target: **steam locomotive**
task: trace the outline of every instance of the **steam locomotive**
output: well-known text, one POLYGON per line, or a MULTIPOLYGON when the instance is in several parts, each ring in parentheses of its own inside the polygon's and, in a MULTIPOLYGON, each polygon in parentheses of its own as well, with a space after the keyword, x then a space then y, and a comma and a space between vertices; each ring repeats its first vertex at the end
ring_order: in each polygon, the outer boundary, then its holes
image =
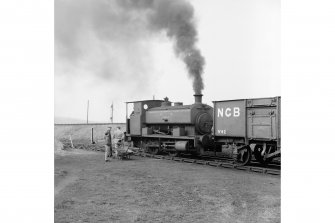
POLYGON ((184 105, 180 102, 176 102, 172 105, 168 98, 161 100, 150 100, 126 102, 127 106, 127 120, 126 137, 133 142, 134 146, 140 147, 151 154, 166 153, 172 156, 177 156, 181 154, 191 154, 201 156, 205 155, 209 156, 226 157, 232 158, 241 165, 249 163, 253 156, 258 162, 265 163, 270 161, 274 158, 280 156, 280 97, 256 99, 248 99, 228 101, 217 101, 213 102, 214 108, 208 105, 202 103, 202 94, 194 94, 195 102, 190 105, 184 105), (133 111, 128 118, 128 105, 133 103, 133 111))

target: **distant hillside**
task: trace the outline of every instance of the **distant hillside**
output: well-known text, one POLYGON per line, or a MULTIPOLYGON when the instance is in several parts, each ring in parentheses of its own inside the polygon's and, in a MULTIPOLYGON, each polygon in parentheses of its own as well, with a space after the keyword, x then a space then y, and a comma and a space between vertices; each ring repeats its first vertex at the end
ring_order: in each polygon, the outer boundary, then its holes
MULTIPOLYGON (((69 123, 73 124, 80 123, 86 123, 86 120, 77 119, 73 118, 61 117, 54 117, 54 123, 59 124, 65 124, 69 123)), ((92 122, 91 120, 90 122, 92 122)))

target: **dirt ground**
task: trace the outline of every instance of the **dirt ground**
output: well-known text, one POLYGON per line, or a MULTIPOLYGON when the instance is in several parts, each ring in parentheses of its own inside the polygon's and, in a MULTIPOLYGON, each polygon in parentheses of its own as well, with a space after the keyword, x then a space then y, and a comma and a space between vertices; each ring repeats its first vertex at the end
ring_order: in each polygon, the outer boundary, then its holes
POLYGON ((112 160, 112 162, 104 163, 104 153, 75 149, 66 151, 59 149, 55 149, 55 222, 272 222, 280 222, 280 176, 270 176, 214 167, 132 156, 132 160, 112 160))

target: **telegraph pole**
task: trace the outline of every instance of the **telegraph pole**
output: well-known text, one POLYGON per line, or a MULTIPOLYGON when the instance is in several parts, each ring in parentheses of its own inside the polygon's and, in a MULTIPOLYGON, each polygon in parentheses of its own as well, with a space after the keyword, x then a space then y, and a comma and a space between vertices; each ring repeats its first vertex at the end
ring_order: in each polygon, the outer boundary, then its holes
POLYGON ((89 101, 88 99, 87 106, 87 123, 88 125, 88 120, 89 106, 89 101))

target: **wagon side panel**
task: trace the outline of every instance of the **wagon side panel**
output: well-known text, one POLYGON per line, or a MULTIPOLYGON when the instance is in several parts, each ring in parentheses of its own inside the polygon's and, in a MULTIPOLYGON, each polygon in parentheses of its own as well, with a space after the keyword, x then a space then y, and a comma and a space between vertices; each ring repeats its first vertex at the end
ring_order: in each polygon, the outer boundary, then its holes
POLYGON ((215 102, 214 119, 215 123, 214 132, 215 136, 228 137, 246 137, 246 100, 235 100, 233 101, 223 101, 215 102))
POLYGON ((247 135, 249 139, 275 140, 278 140, 280 137, 280 106, 279 108, 280 101, 280 97, 276 97, 272 98, 248 99, 247 104, 248 108, 247 109, 247 135))

